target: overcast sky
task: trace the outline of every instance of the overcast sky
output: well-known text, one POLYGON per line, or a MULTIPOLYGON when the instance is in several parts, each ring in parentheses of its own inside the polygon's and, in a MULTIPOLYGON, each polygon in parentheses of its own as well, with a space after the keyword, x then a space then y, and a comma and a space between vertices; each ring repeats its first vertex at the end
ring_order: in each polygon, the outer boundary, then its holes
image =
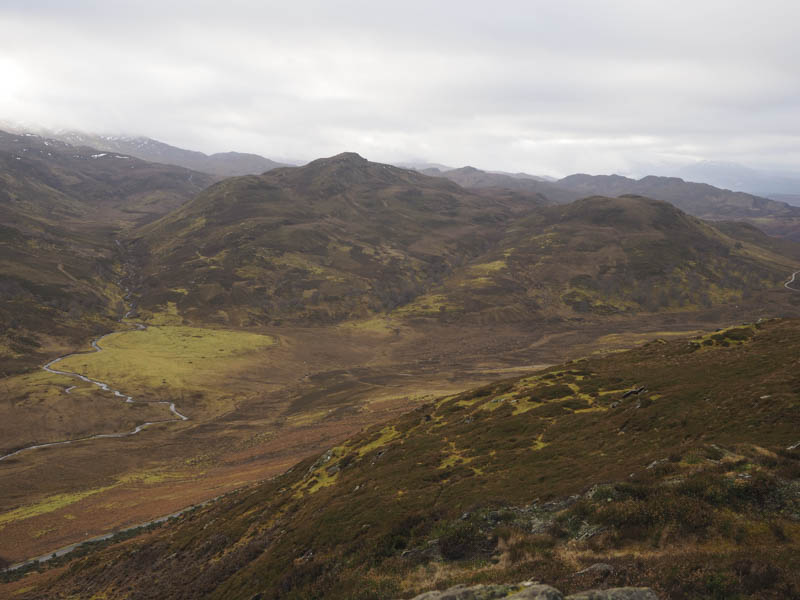
POLYGON ((276 157, 307 159, 350 150, 379 161, 418 160, 556 175, 579 171, 635 173, 653 164, 690 162, 703 159, 740 162, 751 166, 797 170, 800 160, 800 1, 664 0, 391 1, 139 0, 132 2, 70 0, 0 0, 0 119, 108 133, 142 134, 184 147, 210 152, 236 149, 276 157))

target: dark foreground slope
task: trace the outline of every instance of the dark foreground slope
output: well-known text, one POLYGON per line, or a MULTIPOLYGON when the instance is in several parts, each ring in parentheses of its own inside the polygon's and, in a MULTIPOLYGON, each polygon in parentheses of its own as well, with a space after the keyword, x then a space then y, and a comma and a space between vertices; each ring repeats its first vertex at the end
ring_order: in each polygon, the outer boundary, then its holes
POLYGON ((670 598, 789 598, 800 594, 797 563, 800 546, 800 414, 797 357, 800 352, 800 321, 777 320, 728 329, 690 340, 656 340, 634 351, 584 359, 436 401, 386 425, 373 428, 257 487, 241 491, 157 531, 74 562, 67 568, 18 583, 28 589, 20 598, 114 597, 119 598, 406 598, 421 590, 457 582, 542 580, 567 592, 592 586, 648 585, 670 598), (607 564, 576 575, 591 564, 607 564))

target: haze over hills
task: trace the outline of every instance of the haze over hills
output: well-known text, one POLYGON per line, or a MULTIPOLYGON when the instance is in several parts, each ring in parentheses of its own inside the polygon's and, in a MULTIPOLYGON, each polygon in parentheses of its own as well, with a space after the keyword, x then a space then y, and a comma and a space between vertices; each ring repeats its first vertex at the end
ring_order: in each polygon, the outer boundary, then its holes
POLYGON ((569 191, 564 191, 553 185, 551 181, 546 179, 527 175, 521 176, 498 172, 488 172, 468 166, 444 171, 437 169, 426 169, 421 172, 431 176, 446 178, 457 183, 464 188, 473 189, 507 189, 519 193, 532 194, 550 202, 565 203, 575 199, 575 195, 569 191))
POLYGON ((734 192, 716 188, 707 184, 689 182, 676 178, 649 176, 636 180, 617 175, 597 176, 574 174, 560 180, 553 185, 581 194, 599 194, 613 196, 628 194, 642 195, 669 202, 686 212, 702 218, 719 219, 726 218, 779 217, 783 216, 794 217, 800 215, 800 209, 782 203, 740 192, 734 192))
POLYGON ((103 150, 126 153, 146 161, 180 166, 190 169, 223 177, 251 174, 258 174, 284 165, 256 154, 235 152, 224 152, 208 155, 201 152, 183 149, 146 137, 108 136, 84 134, 76 132, 67 132, 56 135, 57 138, 74 145, 89 146, 103 150))
POLYGON ((711 220, 730 219, 747 220, 770 234, 800 240, 800 208, 780 198, 771 199, 714 187, 707 184, 690 182, 674 177, 647 176, 638 180, 616 175, 596 175, 576 174, 552 181, 528 177, 524 178, 501 173, 484 171, 470 167, 445 171, 435 169, 422 171, 427 174, 447 178, 469 189, 509 190, 518 193, 537 195, 542 201, 554 203, 567 203, 591 195, 608 196, 612 197, 629 194, 638 195, 668 202, 692 215, 711 220))
MULTIPOLYGON (((5 203, 16 202, 15 207, 22 201, 32 210, 48 213, 50 209, 48 194, 55 192, 70 199, 75 206, 81 205, 86 209, 117 212, 114 216, 126 216, 134 222, 150 215, 164 214, 176 208, 214 180, 211 176, 184 168, 150 162, 125 154, 103 152, 96 148, 85 146, 77 146, 32 134, 20 134, 0 132, 0 149, 6 162, 3 191, 5 203)), ((76 213, 72 217, 86 217, 76 213)))
MULTIPOLYGON (((701 161, 677 169, 675 174, 687 180, 703 182, 722 188, 745 192, 764 197, 771 197, 785 195, 800 195, 800 175, 789 173, 773 173, 747 167, 736 163, 713 161, 701 161)), ((796 205, 797 201, 789 203, 796 205)))
POLYGON ((181 148, 144 136, 105 135, 68 130, 64 131, 31 128, 10 124, 8 129, 22 135, 30 133, 51 139, 58 140, 77 147, 89 147, 108 152, 128 155, 149 162, 173 165, 221 177, 263 173, 269 170, 285 165, 256 154, 236 152, 222 152, 209 155, 196 151, 181 148))

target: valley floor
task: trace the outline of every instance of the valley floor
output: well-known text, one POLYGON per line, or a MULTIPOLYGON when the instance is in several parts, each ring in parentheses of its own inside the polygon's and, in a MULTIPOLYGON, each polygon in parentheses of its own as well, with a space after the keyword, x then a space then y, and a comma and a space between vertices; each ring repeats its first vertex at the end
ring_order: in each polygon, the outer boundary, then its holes
MULTIPOLYGON (((153 320, 146 331, 126 329, 104 339, 104 353, 77 354, 60 362, 58 367, 104 381, 137 398, 175 403, 189 420, 152 425, 135 437, 90 440, 24 452, 0 462, 0 557, 10 565, 82 540, 142 523, 281 473, 302 458, 319 453, 372 424, 386 420, 431 399, 572 358, 631 347, 657 337, 682 336, 747 319, 733 308, 705 314, 652 316, 614 321, 465 326, 424 320, 404 322, 381 319, 317 328, 279 327, 247 332, 186 326, 168 320, 153 320)), ((18 424, 4 432, 2 454, 33 444, 124 430, 141 423, 168 417, 164 404, 128 404, 87 384, 76 385, 72 378, 38 371, 2 380, 7 393, 2 422, 18 424)))

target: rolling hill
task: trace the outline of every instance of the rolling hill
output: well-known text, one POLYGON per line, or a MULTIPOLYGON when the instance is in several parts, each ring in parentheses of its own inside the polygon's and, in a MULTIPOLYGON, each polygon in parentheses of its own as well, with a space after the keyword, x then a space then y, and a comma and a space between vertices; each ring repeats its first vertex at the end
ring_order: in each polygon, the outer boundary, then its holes
POLYGON ((142 307, 151 313, 175 310, 186 318, 241 325, 272 322, 327 323, 386 314, 402 319, 433 318, 442 321, 515 322, 618 317, 643 312, 686 312, 754 301, 754 294, 781 286, 800 258, 797 246, 789 242, 781 243, 744 224, 715 226, 688 215, 668 203, 635 196, 616 198, 593 197, 558 206, 545 206, 541 198, 496 188, 464 190, 450 181, 368 161, 354 154, 343 154, 296 168, 278 169, 258 177, 235 178, 216 184, 174 212, 134 232, 132 245, 143 263, 142 307))
POLYGON ((100 151, 93 147, 77 146, 31 134, 19 134, 0 132, 0 155, 3 161, 1 199, 4 205, 26 210, 41 216, 53 216, 61 219, 70 218, 73 224, 88 221, 92 224, 99 222, 113 223, 117 220, 133 223, 166 214, 212 183, 212 176, 183 168, 143 161, 132 156, 100 151))
POLYGON ((616 175, 596 175, 576 174, 554 181, 479 170, 471 166, 458 169, 442 170, 436 168, 424 169, 423 173, 433 176, 446 178, 468 189, 477 190, 492 190, 495 194, 499 190, 531 195, 546 203, 562 204, 590 196, 618 197, 624 195, 637 195, 668 202, 691 215, 710 220, 727 220, 731 219, 747 221, 771 235, 800 240, 800 209, 778 197, 771 199, 750 194, 722 189, 703 183, 696 183, 673 177, 648 176, 638 180, 616 175))
POLYGON ((517 175, 505 173, 484 171, 470 166, 466 166, 458 169, 442 170, 435 168, 420 171, 427 175, 446 178, 467 189, 490 190, 510 190, 517 193, 533 195, 549 203, 566 203, 577 199, 579 195, 570 190, 563 189, 553 184, 553 181, 524 174, 517 175))
POLYGON ((789 598, 800 594, 796 562, 800 531, 800 450, 796 360, 800 347, 800 321, 776 320, 730 328, 687 340, 655 340, 631 351, 582 359, 436 400, 386 424, 376 426, 289 469, 285 474, 188 513, 170 525, 18 583, 17 598, 68 598, 75 594, 121 598, 285 598, 368 599, 410 597, 423 590, 463 582, 505 582, 533 578, 569 592, 592 586, 647 585, 665 597, 789 598))
POLYGON ((142 306, 153 310, 173 303, 182 314, 234 323, 262 322, 283 319, 311 322, 329 322, 383 312, 410 302, 456 268, 491 248, 513 216, 530 211, 537 203, 527 198, 491 199, 466 191, 451 182, 387 165, 370 162, 355 154, 349 153, 315 161, 304 167, 277 169, 260 176, 234 178, 218 183, 176 211, 137 231, 135 245, 143 259, 142 306))
MULTIPOLYGON (((797 244, 779 241, 744 223, 709 223, 688 215, 667 203, 637 196, 624 196, 618 198, 590 197, 562 206, 544 207, 510 225, 502 241, 488 253, 458 271, 431 292, 444 318, 466 316, 492 322, 532 319, 587 319, 644 312, 675 312, 697 310, 721 304, 748 303, 758 291, 778 288, 800 259, 797 244)), ((416 306, 405 309, 412 313, 416 306)))
POLYGON ((554 182, 557 187, 585 195, 594 195, 617 196, 628 194, 635 194, 669 202, 687 213, 703 218, 714 219, 748 218, 768 216, 773 217, 800 217, 800 210, 785 203, 767 199, 741 192, 735 192, 714 187, 708 184, 687 182, 679 178, 650 176, 635 180, 617 175, 597 176, 575 174, 554 182))

